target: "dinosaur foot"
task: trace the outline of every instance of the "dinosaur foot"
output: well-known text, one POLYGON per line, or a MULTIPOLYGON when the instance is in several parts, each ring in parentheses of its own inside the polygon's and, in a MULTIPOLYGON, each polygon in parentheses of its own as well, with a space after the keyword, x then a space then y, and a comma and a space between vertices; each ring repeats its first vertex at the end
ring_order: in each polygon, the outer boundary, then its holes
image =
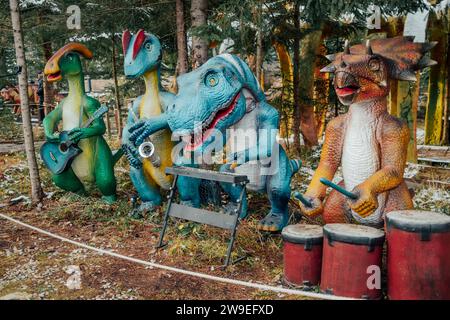
POLYGON ((183 200, 179 202, 181 203, 179 204, 190 207, 199 208, 199 202, 198 202, 191 200, 183 200))
POLYGON ((262 231, 273 232, 279 232, 287 225, 288 221, 288 216, 287 214, 279 213, 274 213, 271 211, 266 217, 259 221, 258 228, 258 230, 262 231))
MULTIPOLYGON (((237 214, 238 208, 238 203, 234 202, 230 202, 223 206, 223 207, 221 211, 226 214, 230 215, 234 215, 237 214)), ((248 213, 245 207, 241 210, 241 212, 239 217, 240 219, 244 219, 247 217, 248 213)))
POLYGON ((117 196, 115 195, 110 195, 108 196, 102 196, 102 200, 106 203, 110 205, 114 203, 115 203, 116 199, 117 201, 117 196))
POLYGON ((133 209, 129 214, 130 217, 134 219, 142 219, 146 213, 152 213, 154 210, 156 206, 151 202, 142 202, 140 205, 134 208, 133 209))

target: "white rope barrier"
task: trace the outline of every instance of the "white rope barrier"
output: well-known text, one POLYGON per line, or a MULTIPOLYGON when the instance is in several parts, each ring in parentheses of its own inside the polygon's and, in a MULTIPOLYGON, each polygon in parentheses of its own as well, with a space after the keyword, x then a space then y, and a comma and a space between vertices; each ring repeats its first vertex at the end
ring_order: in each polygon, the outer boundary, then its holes
POLYGON ((20 221, 6 215, 0 213, 0 217, 4 219, 32 230, 37 232, 70 244, 96 252, 102 255, 106 255, 143 265, 195 277, 204 279, 214 281, 251 288, 265 291, 269 291, 292 295, 298 295, 312 298, 330 300, 357 300, 357 299, 339 296, 330 295, 299 290, 273 286, 239 280, 221 277, 198 272, 181 269, 138 259, 127 256, 110 251, 98 248, 79 242, 72 240, 39 228, 20 221))

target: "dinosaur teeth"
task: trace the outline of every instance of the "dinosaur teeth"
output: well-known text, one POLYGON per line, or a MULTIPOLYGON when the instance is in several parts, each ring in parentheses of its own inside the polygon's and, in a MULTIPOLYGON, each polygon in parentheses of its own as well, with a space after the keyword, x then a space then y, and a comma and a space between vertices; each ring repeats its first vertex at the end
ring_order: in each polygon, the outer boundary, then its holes
POLYGON ((213 129, 214 129, 218 122, 224 119, 233 111, 240 96, 239 92, 229 103, 224 104, 224 107, 217 109, 217 111, 209 116, 207 120, 200 122, 198 122, 194 125, 194 129, 188 132, 184 131, 183 132, 179 131, 176 135, 181 136, 181 139, 186 143, 185 150, 188 151, 193 151, 200 146, 214 133, 213 129))

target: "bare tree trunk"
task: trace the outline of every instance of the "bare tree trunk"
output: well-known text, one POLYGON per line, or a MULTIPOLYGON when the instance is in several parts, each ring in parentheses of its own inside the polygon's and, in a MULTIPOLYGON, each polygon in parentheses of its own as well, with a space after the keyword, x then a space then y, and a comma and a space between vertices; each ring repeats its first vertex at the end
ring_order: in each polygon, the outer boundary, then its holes
MULTIPOLYGON (((4 48, 0 48, 0 74, 1 76, 5 76, 8 72, 7 70, 6 59, 6 49, 4 48)), ((0 88, 7 83, 7 79, 4 77, 2 78, 0 78, 0 88)))
MULTIPOLYGON (((46 116, 51 110, 51 106, 53 102, 54 96, 53 87, 47 80, 45 76, 43 81, 44 95, 44 112, 46 116)), ((51 42, 47 40, 47 41, 44 42, 43 47, 45 61, 47 61, 51 58, 52 54, 52 47, 51 42)))
POLYGON ((177 62, 178 74, 183 74, 188 72, 188 63, 187 46, 185 26, 184 11, 184 0, 176 0, 176 16, 177 38, 177 44, 178 60, 177 62))
POLYGON ((256 63, 256 77, 262 88, 263 86, 264 88, 263 77, 263 72, 262 68, 263 64, 263 51, 262 30, 262 0, 260 0, 258 4, 257 17, 257 24, 258 28, 257 33, 257 42, 256 63))
POLYGON ((122 136, 122 130, 121 109, 120 98, 118 80, 117 76, 116 55, 115 34, 116 33, 112 32, 111 40, 112 44, 112 73, 114 81, 115 93, 115 117, 119 140, 122 136))
POLYGON ((428 95, 428 101, 425 118, 425 144, 437 145, 441 142, 443 130, 443 119, 445 104, 445 84, 447 76, 446 58, 447 40, 448 36, 445 33, 445 27, 443 19, 438 17, 436 13, 430 13, 429 23, 430 41, 438 41, 437 45, 432 49, 430 58, 438 62, 438 64, 430 69, 428 95))
POLYGON ((450 105, 450 82, 449 78, 450 72, 450 19, 450 7, 447 11, 447 19, 448 23, 447 30, 447 46, 446 53, 447 57, 446 61, 447 69, 446 74, 447 72, 446 83, 446 104, 444 108, 444 113, 443 130, 441 144, 446 145, 450 144, 449 135, 450 135, 449 130, 450 105))
MULTIPOLYGON (((52 86, 47 80, 45 76, 43 79, 44 101, 43 100, 44 108, 44 114, 47 115, 51 111, 50 107, 53 101, 53 93, 52 86)), ((44 61, 48 61, 52 56, 53 53, 51 40, 49 36, 44 32, 41 33, 42 51, 44 61)), ((39 25, 44 23, 44 19, 45 11, 42 9, 40 9, 37 18, 37 22, 39 25)))
POLYGON ((32 196, 32 201, 35 203, 42 201, 43 193, 41 186, 38 167, 35 154, 34 143, 28 97, 28 83, 27 68, 25 58, 23 39, 21 25, 20 14, 18 0, 10 0, 10 6, 16 56, 18 66, 22 68, 22 72, 18 75, 21 104, 21 108, 23 127, 24 141, 30 176, 32 196))
POLYGON ((318 135, 314 108, 313 104, 314 100, 314 69, 316 61, 316 57, 317 49, 321 42, 322 29, 309 32, 301 41, 301 58, 300 56, 301 65, 300 65, 302 76, 300 77, 299 90, 301 105, 300 104, 301 120, 301 132, 307 147, 318 145, 317 133, 318 135))
POLYGON ((301 115, 300 104, 299 85, 300 79, 299 75, 300 55, 300 35, 298 34, 300 31, 299 10, 299 6, 298 2, 295 2, 294 7, 294 12, 293 16, 294 20, 294 27, 296 33, 294 37, 293 49, 294 53, 293 58, 293 83, 294 117, 293 130, 294 136, 293 145, 296 152, 300 153, 300 131, 301 115))
MULTIPOLYGON (((207 14, 208 0, 191 0, 191 15, 192 27, 198 27, 207 24, 207 14)), ((193 55, 192 64, 194 69, 200 66, 207 61, 208 57, 208 45, 205 40, 198 37, 193 37, 192 42, 193 50, 193 55)))

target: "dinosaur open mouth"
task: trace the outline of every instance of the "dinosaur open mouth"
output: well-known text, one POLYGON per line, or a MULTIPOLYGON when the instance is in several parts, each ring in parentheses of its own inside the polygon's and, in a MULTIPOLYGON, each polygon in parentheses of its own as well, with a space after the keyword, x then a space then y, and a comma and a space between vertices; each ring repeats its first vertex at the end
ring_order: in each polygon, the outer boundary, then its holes
POLYGON ((214 114, 213 114, 202 124, 201 128, 196 129, 189 135, 183 136, 183 141, 186 142, 185 151, 194 151, 206 141, 213 133, 215 128, 218 123, 228 117, 232 112, 236 106, 240 96, 239 92, 227 106, 219 110, 214 114))
POLYGON ((359 87, 355 85, 348 85, 350 86, 346 86, 339 88, 337 87, 335 88, 337 95, 343 97, 351 95, 355 93, 359 90, 359 87))
POLYGON ((48 75, 47 78, 48 82, 54 82, 59 80, 63 77, 62 76, 60 71, 53 73, 48 75))

